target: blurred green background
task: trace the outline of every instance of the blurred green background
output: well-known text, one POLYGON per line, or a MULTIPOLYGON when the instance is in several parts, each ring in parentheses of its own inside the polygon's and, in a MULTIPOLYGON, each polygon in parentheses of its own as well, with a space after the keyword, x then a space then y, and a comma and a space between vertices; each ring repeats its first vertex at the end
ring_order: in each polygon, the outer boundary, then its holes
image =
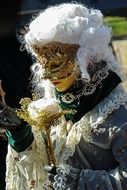
POLYGON ((127 37, 127 17, 119 16, 106 16, 105 18, 105 22, 110 26, 112 27, 113 35, 115 37, 127 37))

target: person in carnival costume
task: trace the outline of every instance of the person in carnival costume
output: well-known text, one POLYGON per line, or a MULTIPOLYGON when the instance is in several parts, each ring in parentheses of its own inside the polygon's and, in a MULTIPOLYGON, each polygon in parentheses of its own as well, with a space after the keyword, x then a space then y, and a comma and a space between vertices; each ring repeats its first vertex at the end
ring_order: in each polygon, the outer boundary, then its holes
POLYGON ((104 190, 127 190, 127 134, 127 95, 121 84, 122 79, 119 67, 110 46, 111 34, 111 28, 104 24, 102 14, 99 10, 89 9, 82 4, 74 3, 66 3, 50 7, 40 13, 29 25, 29 29, 25 35, 25 45, 27 49, 36 60, 31 69, 32 73, 33 99, 25 98, 21 100, 21 109, 16 113, 9 107, 4 107, 0 115, 0 122, 2 127, 6 128, 6 132, 10 144, 8 149, 6 178, 7 184, 6 190, 30 190, 28 189, 39 190, 48 189, 63 190, 67 189, 74 190, 95 190, 99 189, 104 190))

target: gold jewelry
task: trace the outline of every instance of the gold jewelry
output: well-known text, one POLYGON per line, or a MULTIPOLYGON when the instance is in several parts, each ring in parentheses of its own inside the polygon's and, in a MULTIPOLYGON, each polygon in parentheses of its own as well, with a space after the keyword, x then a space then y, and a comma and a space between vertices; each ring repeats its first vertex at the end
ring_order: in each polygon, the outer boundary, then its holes
POLYGON ((78 51, 79 45, 73 44, 64 44, 57 42, 52 42, 48 44, 47 44, 44 46, 40 47, 36 45, 33 45, 32 48, 36 55, 37 60, 38 60, 45 70, 44 77, 44 78, 53 79, 61 79, 66 77, 73 73, 72 72, 72 71, 77 69, 74 69, 74 68, 76 64, 75 60, 77 49, 78 51))

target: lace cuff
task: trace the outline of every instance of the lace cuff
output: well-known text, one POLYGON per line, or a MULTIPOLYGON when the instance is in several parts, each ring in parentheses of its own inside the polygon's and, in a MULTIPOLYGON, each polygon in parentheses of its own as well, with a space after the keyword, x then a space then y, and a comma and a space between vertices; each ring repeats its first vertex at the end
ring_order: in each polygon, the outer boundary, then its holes
POLYGON ((74 189, 72 190, 76 189, 78 177, 79 175, 79 170, 68 165, 64 164, 60 165, 57 169, 57 176, 56 174, 54 178, 55 182, 53 184, 53 188, 56 190, 70 190, 74 189))

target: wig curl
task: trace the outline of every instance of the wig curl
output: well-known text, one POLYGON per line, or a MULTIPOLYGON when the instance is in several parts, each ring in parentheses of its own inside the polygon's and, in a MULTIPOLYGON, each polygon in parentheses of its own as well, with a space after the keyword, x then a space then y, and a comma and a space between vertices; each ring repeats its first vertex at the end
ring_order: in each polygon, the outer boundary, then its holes
POLYGON ((90 61, 97 62, 100 60, 106 61, 110 69, 114 71, 118 72, 116 61, 111 48, 109 45, 110 44, 112 32, 110 27, 107 26, 103 21, 103 17, 102 13, 98 10, 94 9, 89 9, 83 5, 78 3, 66 3, 50 7, 43 11, 30 23, 28 32, 25 36, 26 48, 34 54, 32 50, 32 45, 36 45, 40 47, 44 45, 54 41, 59 42, 66 44, 77 44, 80 46, 77 52, 77 56, 76 58, 79 64, 81 72, 81 77, 89 81, 90 77, 87 71, 87 66, 90 61))

